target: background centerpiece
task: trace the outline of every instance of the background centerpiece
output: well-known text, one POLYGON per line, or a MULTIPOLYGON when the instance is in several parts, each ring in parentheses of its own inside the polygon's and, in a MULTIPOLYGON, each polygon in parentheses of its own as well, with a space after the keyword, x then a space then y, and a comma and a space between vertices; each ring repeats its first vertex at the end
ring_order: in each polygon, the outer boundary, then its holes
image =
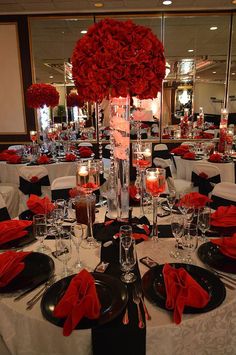
POLYGON ((130 21, 123 22, 111 19, 105 19, 91 26, 86 34, 77 43, 72 56, 72 72, 74 81, 81 101, 100 102, 105 98, 110 98, 110 112, 111 144, 112 148, 111 155, 111 185, 116 191, 118 214, 118 218, 122 219, 128 217, 129 196, 128 189, 129 188, 130 126, 129 120, 130 118, 129 109, 131 96, 136 96, 140 99, 156 98, 158 92, 161 91, 163 81, 165 74, 165 65, 164 50, 162 44, 149 28, 137 25, 130 21))

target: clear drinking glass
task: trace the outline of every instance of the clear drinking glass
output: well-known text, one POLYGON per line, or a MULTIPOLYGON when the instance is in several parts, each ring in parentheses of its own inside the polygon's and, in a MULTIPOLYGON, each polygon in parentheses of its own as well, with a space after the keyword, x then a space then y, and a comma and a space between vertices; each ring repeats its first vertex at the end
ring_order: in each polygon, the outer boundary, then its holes
POLYGON ((205 234, 208 229, 210 228, 210 224, 211 210, 209 207, 203 207, 205 208, 200 208, 198 212, 198 227, 202 233, 201 237, 201 241, 205 242, 208 240, 205 234))
POLYGON ((38 214, 33 216, 33 229, 35 238, 40 241, 40 245, 37 251, 40 252, 47 254, 51 252, 51 249, 44 244, 44 241, 47 236, 47 224, 46 215, 40 214, 38 214))
POLYGON ((184 219, 183 217, 178 215, 179 216, 172 217, 171 223, 171 227, 172 233, 176 241, 175 248, 175 250, 173 250, 170 252, 170 256, 176 258, 180 257, 179 249, 180 243, 181 238, 184 230, 184 219))
POLYGON ((198 236, 197 227, 196 225, 186 226, 185 224, 184 232, 182 238, 181 237, 182 245, 183 249, 186 250, 187 254, 183 259, 184 262, 192 263, 192 255, 193 251, 197 248, 198 244, 198 236))
POLYGON ((170 190, 169 193, 166 198, 167 198, 167 202, 168 206, 170 209, 171 214, 172 214, 173 208, 176 202, 176 191, 174 190, 170 190))
POLYGON ((61 276, 64 277, 70 275, 71 271, 68 267, 68 262, 71 258, 72 250, 72 245, 71 234, 70 229, 63 228, 59 237, 56 244, 56 251, 57 259, 63 263, 63 270, 61 276))
MULTIPOLYGON (((81 270, 84 266, 80 259, 80 246, 83 240, 84 233, 85 229, 82 225, 78 224, 77 224, 71 227, 71 235, 72 241, 75 246, 77 254, 77 258, 75 262, 72 267, 73 269, 77 271, 77 272, 81 270)), ((86 227, 85 224, 84 227, 86 227)))
POLYGON ((131 283, 135 281, 137 277, 134 273, 130 272, 135 265, 136 263, 135 242, 135 241, 131 236, 127 235, 122 235, 124 236, 120 236, 120 259, 121 269, 125 271, 121 276, 121 280, 125 283, 131 283))

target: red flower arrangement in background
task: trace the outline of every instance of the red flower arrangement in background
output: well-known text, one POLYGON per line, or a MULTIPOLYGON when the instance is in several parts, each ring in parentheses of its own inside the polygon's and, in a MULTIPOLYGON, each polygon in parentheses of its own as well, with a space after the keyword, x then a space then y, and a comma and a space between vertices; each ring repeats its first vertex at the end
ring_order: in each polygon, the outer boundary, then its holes
POLYGON ((125 96, 137 96, 141 99, 155 98, 161 89, 162 81, 165 76, 165 61, 163 45, 150 29, 145 27, 134 24, 132 21, 119 21, 111 19, 105 19, 91 26, 88 31, 77 43, 72 56, 72 72, 74 81, 78 91, 79 97, 84 101, 99 101, 111 94, 112 97, 125 96))
POLYGON ((27 90, 26 97, 28 106, 32 108, 39 108, 44 106, 45 105, 49 107, 54 107, 58 105, 59 101, 59 94, 55 87, 49 84, 45 84, 41 83, 39 84, 32 84, 27 90))
POLYGON ((67 97, 67 106, 70 107, 75 107, 75 106, 79 107, 83 107, 84 103, 84 101, 80 99, 79 95, 75 93, 70 93, 67 97))

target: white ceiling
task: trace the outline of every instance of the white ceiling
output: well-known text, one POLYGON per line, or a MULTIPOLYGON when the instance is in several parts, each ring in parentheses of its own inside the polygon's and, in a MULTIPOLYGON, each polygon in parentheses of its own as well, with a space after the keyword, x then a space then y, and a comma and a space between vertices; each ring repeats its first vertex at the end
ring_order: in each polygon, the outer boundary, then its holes
POLYGON ((162 5, 162 0, 0 0, 0 14, 21 14, 25 13, 29 14, 42 13, 58 13, 87 12, 92 13, 96 12, 133 11, 163 11, 178 10, 182 11, 187 10, 223 10, 236 9, 236 4, 232 4, 232 0, 173 0, 173 4, 170 6, 166 6, 162 5), (104 6, 98 9, 93 5, 97 2, 102 2, 104 6))

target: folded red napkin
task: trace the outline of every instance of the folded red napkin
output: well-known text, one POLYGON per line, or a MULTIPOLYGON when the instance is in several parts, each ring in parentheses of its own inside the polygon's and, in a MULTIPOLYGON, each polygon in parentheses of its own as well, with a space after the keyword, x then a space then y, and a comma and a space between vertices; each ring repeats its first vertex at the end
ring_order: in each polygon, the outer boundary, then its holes
POLYGON ((37 160, 37 163, 40 164, 48 164, 50 160, 50 158, 45 155, 41 155, 37 160))
POLYGON ((65 158, 67 162, 68 160, 68 162, 71 161, 75 161, 76 159, 76 155, 75 155, 72 153, 67 153, 65 158))
POLYGON ((173 314, 174 321, 177 325, 181 322, 182 316, 185 306, 188 306, 196 308, 202 308, 206 306, 210 300, 210 296, 188 273, 184 268, 175 269, 168 264, 165 264, 163 268, 163 273, 166 291, 167 298, 166 299, 166 308, 170 310, 174 309, 174 316, 173 314))
POLYGON ((23 261, 24 258, 32 252, 20 252, 8 251, 1 254, 0 255, 0 287, 4 287, 10 283, 24 268, 25 265, 23 261))
POLYGON ((4 149, 2 153, 5 153, 9 155, 16 155, 17 151, 18 150, 10 149, 5 149, 5 151, 4 149))
POLYGON ((16 164, 21 162, 22 159, 21 156, 15 155, 9 155, 7 159, 7 162, 12 164, 16 164))
POLYGON ((3 161, 7 161, 10 156, 11 155, 6 154, 8 153, 2 152, 0 154, 0 160, 3 161))
POLYGON ((83 147, 79 148, 79 154, 81 158, 86 158, 91 157, 91 156, 93 152, 91 148, 87 147, 83 147))
POLYGON ((189 148, 190 147, 186 146, 182 145, 184 146, 177 147, 171 150, 171 154, 172 153, 176 155, 182 156, 188 152, 189 152, 189 148))
POLYGON ((226 237, 214 239, 210 239, 210 241, 214 244, 218 245, 220 247, 220 251, 225 255, 234 259, 236 259, 236 233, 234 233, 232 237, 226 237))
POLYGON ((4 221, 0 222, 0 245, 1 245, 8 242, 12 240, 18 239, 28 234, 29 233, 25 229, 31 225, 32 223, 31 221, 17 220, 6 220, 8 221, 4 221))
POLYGON ((193 206, 196 208, 204 207, 207 203, 211 202, 212 200, 208 198, 208 197, 197 192, 192 192, 185 195, 180 200, 177 205, 178 206, 193 206))
POLYGON ((39 196, 32 194, 31 194, 27 202, 27 205, 28 207, 33 213, 38 214, 46 214, 52 211, 55 207, 54 205, 46 195, 44 198, 40 198, 39 196))
POLYGON ((210 155, 209 160, 211 162, 220 162, 222 161, 222 157, 221 154, 217 153, 214 153, 210 155))
POLYGON ((203 138, 206 139, 213 139, 214 138, 214 134, 213 133, 209 133, 203 132, 203 138))
POLYGON ((184 154, 183 157, 185 159, 191 160, 195 160, 196 158, 196 154, 192 152, 188 152, 184 154))
POLYGON ((53 313, 55 317, 62 318, 66 318, 63 329, 63 336, 69 336, 73 330, 78 324, 83 317, 91 319, 95 319, 99 318, 101 306, 99 300, 96 290, 94 279, 90 273, 84 269, 72 279, 69 286, 64 295, 55 308, 53 313))
POLYGON ((216 211, 211 215, 211 225, 218 227, 236 227, 236 206, 231 205, 229 206, 222 206, 218 207, 216 211))

